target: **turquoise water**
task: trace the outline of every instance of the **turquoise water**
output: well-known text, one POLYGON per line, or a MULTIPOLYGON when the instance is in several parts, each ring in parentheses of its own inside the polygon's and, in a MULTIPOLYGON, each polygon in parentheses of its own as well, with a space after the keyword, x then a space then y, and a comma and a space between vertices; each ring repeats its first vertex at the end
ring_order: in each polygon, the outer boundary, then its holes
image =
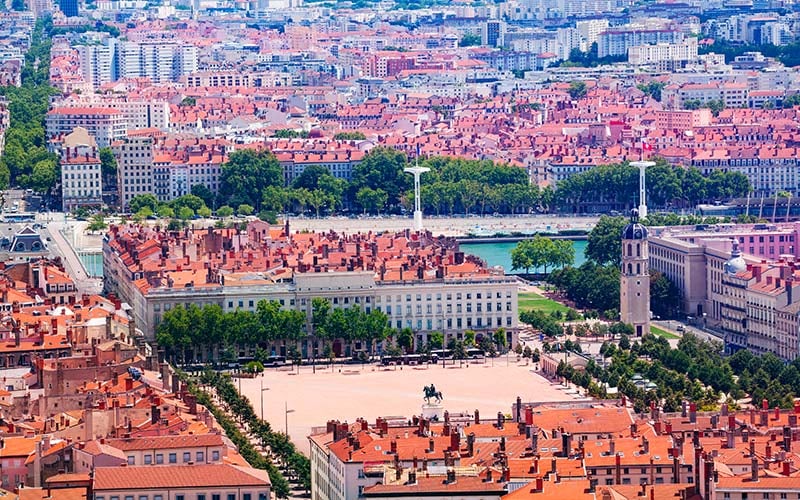
MULTIPOLYGON (((511 250, 516 246, 516 242, 503 242, 499 243, 464 243, 460 245, 460 249, 466 253, 475 255, 485 260, 489 266, 502 266, 506 273, 511 273, 511 250)), ((577 240, 572 242, 575 249, 575 260, 574 265, 579 266, 587 260, 585 254, 587 244, 587 240, 577 240)))
POLYGON ((103 277, 103 270, 102 253, 81 253, 79 256, 89 276, 96 277, 103 277))

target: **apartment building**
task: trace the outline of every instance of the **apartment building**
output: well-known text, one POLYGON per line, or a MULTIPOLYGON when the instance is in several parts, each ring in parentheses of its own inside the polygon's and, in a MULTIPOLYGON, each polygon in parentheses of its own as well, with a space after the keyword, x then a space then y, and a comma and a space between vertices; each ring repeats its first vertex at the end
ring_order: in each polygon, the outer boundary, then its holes
POLYGON ((248 467, 223 464, 195 464, 191 465, 104 467, 95 468, 92 486, 93 500, 115 500, 135 498, 141 500, 269 500, 271 483, 266 471, 248 467))
POLYGON ((643 65, 658 65, 662 63, 669 63, 675 65, 683 64, 697 60, 698 54, 697 38, 691 37, 676 44, 664 44, 664 43, 652 45, 647 44, 629 47, 628 52, 628 63, 636 66, 643 65))
POLYGON ((174 42, 141 42, 127 41, 117 43, 118 73, 118 78, 136 78, 143 77, 150 78, 153 83, 161 83, 173 81, 178 81, 180 77, 197 71, 197 48, 192 45, 181 45, 174 42))
POLYGON ((800 277, 795 276, 797 224, 763 225, 719 225, 707 228, 661 228, 650 241, 650 267, 665 274, 681 291, 684 312, 699 319, 704 326, 714 329, 725 341, 725 347, 728 352, 746 348, 761 353, 770 352, 788 361, 800 355, 797 333, 800 329, 800 308, 796 283, 800 283, 800 277))
POLYGON ((113 142, 124 138, 127 134, 127 124, 122 113, 118 110, 106 107, 55 107, 48 112, 45 119, 45 128, 48 141, 56 141, 69 134, 77 127, 82 127, 94 138, 99 148, 110 146, 113 142))
MULTIPOLYGON (((516 281, 497 270, 485 268, 481 261, 459 252, 453 241, 437 242, 426 235, 416 236, 406 232, 372 237, 338 238, 310 246, 313 235, 297 234, 281 236, 282 232, 260 222, 250 222, 246 238, 236 238, 227 231, 211 229, 176 240, 163 253, 146 250, 131 235, 129 227, 115 227, 104 242, 104 273, 108 290, 115 292, 132 306, 137 325, 151 337, 164 312, 179 304, 218 304, 226 311, 254 311, 259 300, 277 301, 285 308, 293 308, 310 314, 312 298, 327 297, 334 307, 358 306, 370 310, 374 308, 385 312, 393 328, 412 328, 422 343, 430 332, 439 331, 458 338, 468 329, 483 332, 507 329, 510 342, 518 326, 517 292, 516 281), (300 256, 282 257, 278 247, 286 236, 309 251, 300 256), (402 264, 410 256, 403 253, 409 244, 415 246, 420 245, 414 253, 431 258, 416 257, 414 265, 402 264), (283 265, 282 278, 250 279, 258 273, 273 275, 283 265), (218 251, 235 240, 239 242, 241 252, 218 251), (376 259, 378 248, 386 248, 385 258, 376 259), (190 269, 201 265, 201 275, 190 269), (204 260, 196 255, 209 255, 204 260)), ((278 344, 276 350, 286 349, 278 344)))
POLYGON ((102 176, 101 163, 96 142, 88 133, 86 129, 78 127, 71 133, 64 137, 61 148, 61 156, 60 160, 61 170, 62 204, 63 211, 69 212, 79 207, 99 207, 102 203, 102 176))
POLYGON ((674 44, 680 44, 685 38, 685 34, 679 28, 663 23, 656 22, 644 24, 632 24, 609 29, 601 33, 598 37, 598 57, 619 56, 626 56, 630 48, 643 45, 674 44))
POLYGON ((115 142, 112 146, 118 164, 117 177, 120 203, 125 210, 134 196, 153 192, 154 177, 153 166, 153 138, 143 136, 134 136, 115 142))
POLYGON ((96 89, 105 84, 117 80, 117 68, 116 61, 117 41, 111 37, 102 43, 98 43, 83 45, 78 45, 76 48, 79 60, 81 73, 84 80, 89 83, 96 89))

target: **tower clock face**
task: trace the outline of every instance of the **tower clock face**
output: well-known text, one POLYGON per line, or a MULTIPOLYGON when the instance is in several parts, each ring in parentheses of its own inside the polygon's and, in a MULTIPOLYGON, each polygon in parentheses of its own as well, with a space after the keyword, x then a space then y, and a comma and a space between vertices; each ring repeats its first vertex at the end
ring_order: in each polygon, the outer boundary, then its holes
POLYGON ((638 228, 634 230, 634 238, 637 239, 641 239, 643 235, 642 234, 642 230, 638 228))

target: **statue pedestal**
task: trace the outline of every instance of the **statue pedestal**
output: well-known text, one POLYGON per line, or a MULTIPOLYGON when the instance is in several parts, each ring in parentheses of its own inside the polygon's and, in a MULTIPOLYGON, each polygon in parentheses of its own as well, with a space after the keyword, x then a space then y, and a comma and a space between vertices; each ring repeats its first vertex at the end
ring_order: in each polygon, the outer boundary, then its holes
POLYGON ((439 420, 443 419, 444 409, 442 405, 437 403, 427 403, 422 405, 422 416, 427 419, 435 419, 439 420))

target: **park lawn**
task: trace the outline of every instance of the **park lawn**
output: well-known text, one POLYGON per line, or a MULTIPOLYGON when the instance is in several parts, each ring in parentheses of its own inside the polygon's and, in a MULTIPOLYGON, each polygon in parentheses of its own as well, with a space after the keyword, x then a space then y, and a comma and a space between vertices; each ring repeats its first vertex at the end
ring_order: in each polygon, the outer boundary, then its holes
POLYGON ((674 339, 679 339, 679 336, 672 333, 651 325, 650 330, 651 328, 651 333, 657 336, 666 338, 667 340, 674 339))
POLYGON ((542 311, 548 314, 556 310, 566 314, 569 308, 566 306, 558 302, 540 295, 534 292, 520 292, 518 295, 518 303, 520 311, 533 310, 542 311))

